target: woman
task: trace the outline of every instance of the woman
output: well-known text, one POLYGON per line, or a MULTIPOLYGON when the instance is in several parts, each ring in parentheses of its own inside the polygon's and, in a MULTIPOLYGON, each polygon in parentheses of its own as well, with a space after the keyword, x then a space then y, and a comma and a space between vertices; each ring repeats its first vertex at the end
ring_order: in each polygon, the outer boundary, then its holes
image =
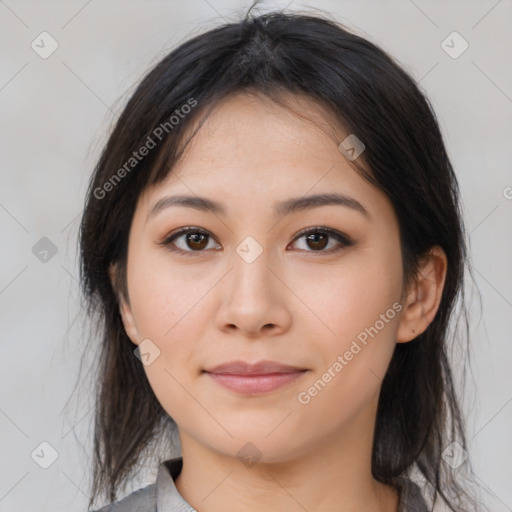
POLYGON ((468 465, 463 425, 447 357, 448 325, 464 279, 465 248, 457 184, 432 108, 413 80, 381 49, 324 18, 274 12, 222 26, 188 40, 165 57, 142 81, 119 118, 92 177, 81 227, 82 285, 90 307, 102 321, 102 350, 98 371, 93 494, 89 506, 104 491, 112 502, 146 452, 177 429, 182 456, 160 453, 157 481, 101 511, 159 510, 240 511, 426 511, 443 502, 449 511, 475 511, 476 503, 455 477, 468 465))

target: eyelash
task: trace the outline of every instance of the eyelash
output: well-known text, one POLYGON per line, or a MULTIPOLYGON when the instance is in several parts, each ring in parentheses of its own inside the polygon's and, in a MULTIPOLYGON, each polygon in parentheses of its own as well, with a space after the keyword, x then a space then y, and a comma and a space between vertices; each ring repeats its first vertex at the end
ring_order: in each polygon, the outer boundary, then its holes
MULTIPOLYGON (((354 245, 354 242, 347 236, 337 231, 326 227, 318 226, 313 228, 308 228, 299 232, 291 242, 295 242, 299 239, 307 235, 319 233, 327 235, 340 242, 341 246, 335 249, 323 250, 315 251, 311 250, 303 252, 334 254, 347 247, 354 245)), ((159 245, 163 246, 167 249, 173 252, 187 256, 192 256, 196 253, 202 253, 206 250, 196 251, 193 250, 185 251, 176 247, 173 243, 178 237, 188 234, 196 234, 205 235, 211 237, 211 234, 198 228, 189 226, 182 228, 166 237, 159 245)))

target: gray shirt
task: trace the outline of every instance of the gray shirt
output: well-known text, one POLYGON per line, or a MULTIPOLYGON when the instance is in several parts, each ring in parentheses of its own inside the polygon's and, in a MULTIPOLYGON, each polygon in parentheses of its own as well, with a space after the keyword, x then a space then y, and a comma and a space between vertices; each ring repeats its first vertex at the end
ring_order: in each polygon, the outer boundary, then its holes
MULTIPOLYGON (((156 482, 133 492, 118 502, 106 506, 95 512, 197 512, 179 493, 175 486, 174 481, 180 473, 182 468, 182 457, 162 461, 159 467, 156 482)), ((399 480, 400 492, 400 500, 397 512, 428 512, 425 502, 417 485, 408 479, 403 478, 399 480)))

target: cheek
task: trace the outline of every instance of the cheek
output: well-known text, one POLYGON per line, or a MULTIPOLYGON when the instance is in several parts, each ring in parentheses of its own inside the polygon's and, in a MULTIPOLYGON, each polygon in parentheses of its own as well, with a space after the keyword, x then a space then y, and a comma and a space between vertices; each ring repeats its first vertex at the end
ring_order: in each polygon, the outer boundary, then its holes
POLYGON ((378 297, 371 293, 372 301, 368 302, 368 295, 355 286, 352 291, 347 285, 341 295, 334 296, 330 304, 330 311, 323 310, 336 336, 330 335, 317 338, 313 352, 321 355, 311 377, 301 388, 296 398, 304 419, 303 430, 314 436, 318 423, 318 418, 323 418, 325 430, 337 429, 339 425, 346 424, 364 411, 368 412, 369 403, 376 403, 382 382, 396 345, 396 336, 400 306, 398 302, 392 302, 386 293, 378 297))
POLYGON ((330 338, 328 345, 332 345, 332 339, 339 340, 333 345, 337 350, 377 323, 378 331, 382 330, 386 337, 393 337, 390 331, 397 331, 397 308, 392 306, 400 300, 402 281, 400 255, 387 254, 371 250, 364 250, 353 254, 344 261, 342 266, 328 268, 322 271, 303 283, 302 290, 310 290, 304 298, 304 302, 311 306, 312 310, 325 326, 326 338, 330 338))
MULTIPOLYGON (((137 263, 145 260, 133 257, 132 273, 128 267, 128 278, 133 317, 141 340, 148 339, 156 346, 155 350, 158 355, 144 369, 149 383, 156 397, 164 409, 175 421, 182 422, 184 412, 186 418, 191 406, 190 389, 197 357, 198 347, 194 341, 202 338, 201 330, 208 313, 204 308, 208 302, 203 299, 211 285, 206 278, 199 279, 184 272, 170 272, 170 265, 165 263, 165 258, 146 258, 144 265, 137 263)), ((201 410, 194 413, 200 414, 201 410)))
POLYGON ((372 251, 360 251, 351 259, 347 258, 343 267, 335 271, 331 268, 328 274, 317 280, 316 293, 309 294, 304 301, 308 303, 324 324, 323 334, 314 340, 315 352, 322 355, 311 382, 321 380, 311 392, 318 405, 339 401, 357 406, 356 402, 364 403, 378 391, 395 347, 401 307, 400 303, 402 279, 400 254, 372 251))
POLYGON ((197 316, 204 315, 203 306, 201 299, 207 291, 208 279, 198 277, 198 271, 194 272, 191 266, 187 268, 173 268, 165 254, 158 250, 157 254, 142 250, 134 254, 128 268, 128 282, 133 314, 139 332, 141 336, 160 342, 165 347, 180 335, 186 325, 187 332, 197 324, 197 316))

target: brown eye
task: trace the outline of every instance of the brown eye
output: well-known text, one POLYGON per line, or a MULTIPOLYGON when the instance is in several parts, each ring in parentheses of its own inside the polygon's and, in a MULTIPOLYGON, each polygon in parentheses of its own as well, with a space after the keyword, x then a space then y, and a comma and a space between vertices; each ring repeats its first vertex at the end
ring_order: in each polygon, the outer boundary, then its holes
POLYGON ((307 252, 312 252, 331 253, 355 244, 348 237, 340 233, 329 228, 324 228, 319 227, 302 232, 295 238, 294 243, 302 239, 305 243, 301 249, 307 252), (332 245, 331 241, 338 242, 333 244, 332 245), (328 250, 324 250, 329 246, 328 250))
POLYGON ((197 250, 201 250, 205 248, 207 244, 208 235, 200 233, 190 233, 185 235, 185 240, 187 245, 192 249, 197 250))
MULTIPOLYGON (((204 252, 208 249, 221 249, 220 245, 216 243, 211 234, 197 228, 187 227, 189 228, 183 228, 167 237, 160 245, 165 246, 168 250, 189 256, 199 253, 204 252)), ((317 228, 305 230, 295 238, 294 243, 300 240, 305 240, 305 247, 299 248, 305 252, 332 253, 336 252, 348 246, 354 245, 350 238, 337 231, 327 228, 315 227, 317 228)))
POLYGON ((170 235, 160 244, 172 251, 187 255, 191 255, 194 253, 203 252, 207 249, 212 248, 219 248, 220 246, 216 244, 210 234, 196 228, 184 228, 170 235))
POLYGON ((328 243, 329 236, 323 233, 313 233, 315 234, 310 234, 306 236, 307 242, 312 249, 317 250, 321 250, 325 248, 328 243))

